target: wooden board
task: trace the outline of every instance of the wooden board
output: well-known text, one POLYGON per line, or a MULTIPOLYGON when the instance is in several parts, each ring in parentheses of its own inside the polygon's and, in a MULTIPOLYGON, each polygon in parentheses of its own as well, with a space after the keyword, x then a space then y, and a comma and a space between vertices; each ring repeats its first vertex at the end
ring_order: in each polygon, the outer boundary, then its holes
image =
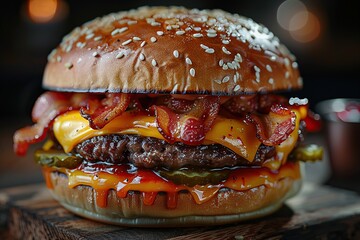
POLYGON ((236 224, 212 227, 192 228, 174 228, 156 229, 120 227, 95 222, 78 217, 70 213, 53 200, 44 185, 35 185, 18 187, 4 190, 0 192, 0 239, 98 239, 191 239, 360 239, 360 198, 356 193, 330 187, 305 184, 298 196, 288 201, 277 213, 264 218, 236 224))

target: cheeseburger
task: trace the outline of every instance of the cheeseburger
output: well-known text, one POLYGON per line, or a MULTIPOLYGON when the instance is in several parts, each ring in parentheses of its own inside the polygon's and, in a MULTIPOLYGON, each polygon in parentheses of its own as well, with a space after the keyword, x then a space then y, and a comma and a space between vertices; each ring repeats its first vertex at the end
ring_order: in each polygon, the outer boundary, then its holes
POLYGON ((301 178, 299 161, 320 159, 322 150, 316 146, 301 145, 307 120, 311 120, 306 99, 286 98, 278 93, 302 88, 303 83, 294 57, 272 32, 248 18, 218 10, 202 10, 177 7, 143 7, 138 9, 111 14, 88 22, 72 31, 49 56, 43 79, 44 93, 36 100, 32 113, 34 125, 20 129, 14 134, 14 150, 19 155, 25 155, 29 145, 42 142, 42 148, 35 152, 35 159, 41 165, 47 186, 57 201, 73 213, 92 219, 113 224, 133 226, 189 226, 222 224, 264 216, 276 211, 287 198, 299 191, 301 178))

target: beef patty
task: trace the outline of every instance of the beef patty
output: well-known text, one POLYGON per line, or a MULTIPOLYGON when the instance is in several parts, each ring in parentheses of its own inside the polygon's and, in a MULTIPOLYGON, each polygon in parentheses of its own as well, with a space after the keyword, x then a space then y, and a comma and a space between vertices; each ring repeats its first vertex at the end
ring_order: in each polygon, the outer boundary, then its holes
POLYGON ((163 140, 149 137, 143 137, 135 135, 106 135, 93 137, 77 145, 74 150, 76 154, 90 162, 104 162, 117 164, 120 163, 131 163, 138 167, 152 168, 159 167, 164 167, 170 169, 178 169, 182 167, 191 166, 215 168, 238 166, 260 166, 265 160, 274 156, 276 152, 274 147, 262 145, 258 149, 254 160, 250 162, 235 153, 231 150, 219 144, 192 146, 185 145, 181 143, 170 144, 163 140))

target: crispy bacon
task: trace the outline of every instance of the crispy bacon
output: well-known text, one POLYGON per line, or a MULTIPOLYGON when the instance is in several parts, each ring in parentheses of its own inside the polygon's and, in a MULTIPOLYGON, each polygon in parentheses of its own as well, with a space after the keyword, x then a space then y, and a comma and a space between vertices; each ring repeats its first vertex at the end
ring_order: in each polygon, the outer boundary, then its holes
POLYGON ((180 114, 176 113, 166 106, 161 106, 153 105, 150 109, 155 111, 156 120, 159 132, 163 135, 165 139, 172 143, 176 141, 180 141, 188 145, 200 145, 204 139, 206 134, 210 129, 219 111, 220 105, 220 98, 208 96, 206 97, 197 99, 194 103, 192 109, 186 113, 180 114))
POLYGON ((242 115, 251 112, 255 112, 258 108, 258 95, 254 94, 255 95, 241 95, 230 98, 227 102, 226 101, 223 105, 227 111, 232 112, 230 113, 238 114, 242 115))
POLYGON ((17 155, 21 156, 25 155, 28 149, 30 144, 34 144, 40 142, 45 139, 48 129, 49 128, 40 123, 29 126, 20 129, 16 131, 13 138, 14 144, 14 151, 17 155))
POLYGON ((231 98, 226 102, 222 105, 226 108, 225 109, 234 114, 242 116, 246 115, 248 113, 258 112, 266 114, 270 112, 270 108, 275 104, 279 104, 283 105, 287 104, 287 99, 281 96, 272 94, 254 94, 252 95, 242 95, 236 96, 231 98))
POLYGON ((122 114, 126 110, 129 105, 131 101, 131 95, 123 93, 108 93, 105 98, 100 101, 98 100, 89 101, 86 107, 81 107, 80 111, 82 116, 89 121, 90 127, 94 129, 100 129, 104 127, 108 123, 116 117, 122 114))
POLYGON ((69 93, 49 92, 45 92, 37 99, 33 108, 32 114, 32 118, 35 124, 31 126, 25 127, 16 131, 13 138, 14 142, 14 150, 17 155, 25 155, 30 144, 37 143, 43 140, 46 136, 49 127, 54 118, 60 114, 64 112, 69 110, 69 100, 73 95, 69 93))
POLYGON ((284 106, 286 106, 288 103, 288 99, 282 96, 273 94, 260 94, 258 98, 258 112, 265 114, 267 114, 271 111, 271 107, 274 105, 278 104, 284 106))
POLYGON ((257 136, 260 141, 265 145, 270 146, 274 146, 279 144, 286 140, 290 134, 294 131, 295 127, 295 123, 296 117, 295 113, 287 108, 277 104, 274 104, 270 109, 269 114, 262 114, 250 113, 246 115, 246 119, 250 122, 255 124, 257 132, 257 136))
POLYGON ((39 96, 34 105, 32 112, 32 119, 35 123, 34 125, 25 127, 16 131, 13 138, 14 142, 14 150, 16 154, 21 156, 26 154, 27 151, 30 144, 34 144, 40 142, 44 140, 47 134, 49 127, 51 127, 53 120, 59 115, 71 110, 78 109, 88 104, 88 101, 97 99, 97 96, 84 93, 68 93, 56 92, 48 91, 39 96))

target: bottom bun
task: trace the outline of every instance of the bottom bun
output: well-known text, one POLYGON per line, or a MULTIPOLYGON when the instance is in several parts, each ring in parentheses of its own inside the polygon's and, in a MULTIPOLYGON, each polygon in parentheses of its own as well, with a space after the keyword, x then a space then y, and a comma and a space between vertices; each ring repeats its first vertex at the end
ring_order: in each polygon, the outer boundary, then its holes
POLYGON ((53 187, 50 191, 60 204, 73 213, 94 220, 117 225, 139 227, 179 227, 209 225, 217 225, 237 222, 262 217, 271 214, 280 208, 285 200, 294 195, 300 190, 301 184, 301 180, 294 180, 291 178, 286 178, 274 183, 272 187, 259 186, 245 191, 236 191, 226 188, 222 189, 213 197, 208 201, 202 204, 196 204, 189 192, 179 192, 176 209, 171 209, 167 208, 167 198, 165 193, 159 193, 152 205, 144 205, 142 193, 132 191, 128 193, 126 198, 119 198, 114 190, 110 190, 107 199, 107 206, 103 208, 97 206, 96 201, 96 194, 94 188, 87 186, 78 186, 74 188, 68 188, 68 179, 66 175, 58 172, 52 172, 50 178, 53 187))

